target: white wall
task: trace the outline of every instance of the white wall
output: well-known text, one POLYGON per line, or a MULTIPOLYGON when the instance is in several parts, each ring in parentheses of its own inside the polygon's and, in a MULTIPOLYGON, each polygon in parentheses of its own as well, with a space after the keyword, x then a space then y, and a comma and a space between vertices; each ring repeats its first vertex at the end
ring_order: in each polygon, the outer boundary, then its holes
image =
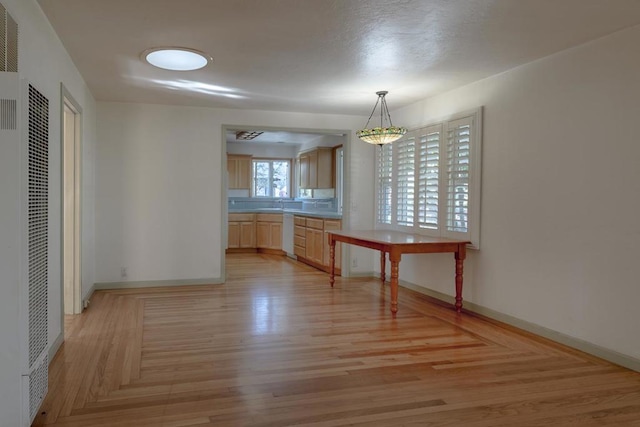
MULTIPOLYGON (((50 142, 49 209, 50 213, 49 230, 49 312, 48 321, 50 346, 62 337, 62 298, 60 237, 61 225, 61 180, 60 107, 61 97, 60 83, 63 83, 82 108, 84 113, 83 134, 83 178, 83 241, 82 245, 83 267, 83 287, 86 292, 94 283, 93 260, 93 160, 95 140, 95 103, 82 78, 54 33, 35 0, 0 0, 19 25, 19 77, 26 79, 49 99, 49 132, 50 142)), ((0 321, 0 340, 3 344, 0 358, 0 426, 19 426, 18 417, 20 408, 16 401, 20 396, 17 386, 20 376, 11 360, 16 356, 15 340, 18 326, 16 320, 8 321, 0 321)), ((17 264, 3 266, 0 272, 0 288, 5 289, 15 286, 17 264)), ((0 220, 0 228, 17 227, 12 217, 2 216, 0 220)), ((14 296, 8 299, 3 292, 1 310, 5 314, 4 306, 18 306, 14 296)), ((0 199, 16 201, 3 190, 0 199)), ((12 178, 16 183, 20 175, 14 173, 12 178)), ((3 161, 14 161, 3 157, 0 161, 4 169, 3 161)), ((17 256, 18 247, 9 248, 17 256)))
MULTIPOLYGON (((322 130, 349 130, 361 125, 363 118, 310 114, 214 109, 138 104, 104 103, 98 104, 98 136, 96 176, 96 258, 101 261, 96 265, 96 281, 101 283, 173 280, 223 280, 221 261, 225 244, 222 240, 223 199, 222 180, 226 168, 221 127, 226 124, 322 130), (121 267, 127 267, 127 277, 121 277, 121 267)), ((374 147, 354 140, 350 145, 354 165, 347 176, 356 182, 371 182, 374 147)), ((371 228, 373 217, 368 208, 373 195, 373 188, 369 186, 353 195, 352 211, 358 215, 351 223, 356 228, 371 228)), ((364 263, 363 268, 372 271, 373 265, 364 263)))
MULTIPOLYGON (((638 141, 637 122, 640 115, 640 27, 636 27, 535 62, 394 112, 397 122, 410 127, 417 127, 453 113, 484 105, 481 250, 469 254, 465 267, 465 300, 636 359, 640 361, 639 316, 640 282, 634 265, 640 257, 638 213, 640 209, 640 145, 638 141)), ((403 280, 453 295, 453 260, 452 256, 403 256, 400 271, 403 280)))
POLYGON ((291 159, 296 157, 299 145, 295 144, 262 143, 227 143, 227 153, 232 154, 253 155, 254 157, 275 158, 287 158, 291 159))

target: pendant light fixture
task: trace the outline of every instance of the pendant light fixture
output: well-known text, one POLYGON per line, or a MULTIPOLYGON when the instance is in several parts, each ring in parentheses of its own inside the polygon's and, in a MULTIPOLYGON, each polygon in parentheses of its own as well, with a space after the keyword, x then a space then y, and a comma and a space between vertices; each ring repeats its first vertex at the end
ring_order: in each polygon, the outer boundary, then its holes
POLYGON ((389 91, 377 91, 378 98, 364 129, 357 131, 357 135, 362 141, 381 146, 385 144, 391 143, 399 139, 407 132, 407 128, 393 126, 385 98, 389 91), (369 128, 369 123, 375 112, 380 103, 380 126, 369 128), (385 120, 389 124, 385 127, 385 120))

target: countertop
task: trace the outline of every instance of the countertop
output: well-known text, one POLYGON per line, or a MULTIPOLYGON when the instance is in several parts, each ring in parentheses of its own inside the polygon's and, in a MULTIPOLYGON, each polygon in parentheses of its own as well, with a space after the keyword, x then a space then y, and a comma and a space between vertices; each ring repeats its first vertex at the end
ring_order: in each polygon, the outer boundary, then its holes
POLYGON ((342 214, 336 212, 330 211, 314 211, 294 209, 270 208, 262 208, 252 209, 243 208, 239 209, 228 209, 228 213, 287 213, 304 216, 319 218, 342 219, 342 214))

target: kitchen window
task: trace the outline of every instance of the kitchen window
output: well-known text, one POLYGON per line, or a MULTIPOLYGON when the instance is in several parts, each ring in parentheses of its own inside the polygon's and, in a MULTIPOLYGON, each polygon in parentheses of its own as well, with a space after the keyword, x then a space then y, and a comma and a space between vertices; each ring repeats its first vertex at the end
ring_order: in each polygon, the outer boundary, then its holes
POLYGON ((376 151, 377 176, 376 207, 377 228, 412 232, 428 235, 470 240, 475 248, 479 247, 481 129, 482 109, 457 115, 446 121, 429 125, 409 132, 397 142, 383 146, 376 151))
POLYGON ((253 159, 253 184, 252 193, 254 197, 265 197, 286 198, 290 198, 290 178, 291 164, 290 160, 284 159, 253 159))

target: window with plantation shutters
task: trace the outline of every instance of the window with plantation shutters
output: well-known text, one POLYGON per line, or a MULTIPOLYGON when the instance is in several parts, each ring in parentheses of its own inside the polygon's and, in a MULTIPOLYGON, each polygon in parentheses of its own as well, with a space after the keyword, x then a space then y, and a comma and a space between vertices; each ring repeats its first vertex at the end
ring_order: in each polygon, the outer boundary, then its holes
POLYGON ((436 125, 423 129, 419 132, 418 153, 418 224, 420 228, 437 230, 439 226, 438 215, 439 183, 439 170, 440 148, 442 129, 442 125, 436 125))
POLYGON ((403 226, 414 226, 414 207, 415 185, 415 137, 412 136, 401 140, 396 144, 397 172, 397 203, 395 203, 397 224, 403 226))
POLYGON ((377 222, 380 224, 391 224, 392 216, 392 199, 393 195, 392 186, 392 146, 388 144, 378 148, 377 163, 378 178, 377 203, 377 222))
POLYGON ((447 231, 466 233, 469 228, 469 201, 470 179, 470 160, 471 118, 466 118, 449 122, 447 128, 447 151, 446 156, 447 184, 446 188, 447 200, 447 231))
POLYGON ((429 235, 461 239, 472 241, 472 247, 479 248, 480 190, 480 169, 482 108, 473 111, 456 115, 449 120, 423 127, 409 132, 397 142, 383 146, 377 153, 377 223, 380 227, 429 235))

